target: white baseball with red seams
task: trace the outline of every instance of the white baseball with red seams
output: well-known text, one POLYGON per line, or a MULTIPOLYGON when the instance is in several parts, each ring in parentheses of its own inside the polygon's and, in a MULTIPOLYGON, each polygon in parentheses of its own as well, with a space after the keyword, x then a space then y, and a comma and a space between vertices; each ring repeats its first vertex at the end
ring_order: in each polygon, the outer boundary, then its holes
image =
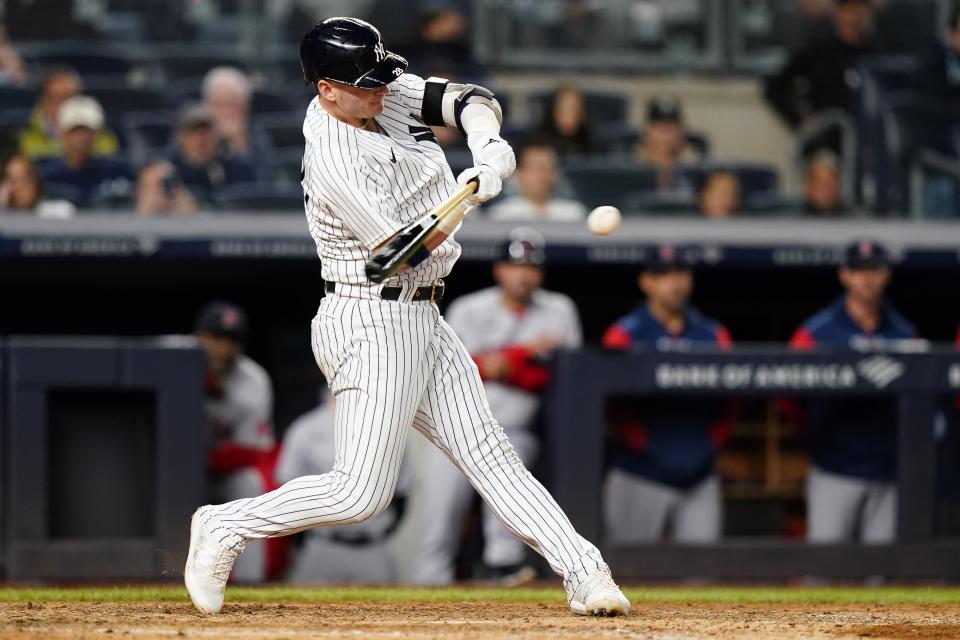
POLYGON ((619 209, 613 206, 599 206, 588 213, 587 222, 588 229, 595 235, 600 236, 605 236, 610 234, 620 226, 622 219, 622 215, 619 209))

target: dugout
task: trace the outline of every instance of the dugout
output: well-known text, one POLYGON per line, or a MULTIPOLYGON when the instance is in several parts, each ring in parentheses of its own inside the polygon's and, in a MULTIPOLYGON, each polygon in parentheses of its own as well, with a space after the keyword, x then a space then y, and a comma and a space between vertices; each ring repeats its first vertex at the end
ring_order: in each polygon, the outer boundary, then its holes
POLYGON ((178 571, 187 547, 182 525, 203 498, 203 468, 202 359, 199 350, 150 341, 112 338, 9 337, 2 352, 6 372, 1 416, 6 428, 0 465, 4 472, 2 511, 6 545, 4 556, 5 575, 13 579, 67 580, 116 578, 149 579, 178 571))

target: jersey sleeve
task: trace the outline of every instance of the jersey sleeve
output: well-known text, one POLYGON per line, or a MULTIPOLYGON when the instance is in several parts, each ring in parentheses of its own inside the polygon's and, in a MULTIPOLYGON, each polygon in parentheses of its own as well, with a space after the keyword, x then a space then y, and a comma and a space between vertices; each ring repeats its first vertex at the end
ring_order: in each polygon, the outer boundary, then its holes
POLYGON ((319 125, 316 134, 325 138, 326 144, 313 144, 308 140, 306 145, 304 169, 306 174, 305 202, 310 207, 310 198, 320 198, 335 216, 339 218, 350 233, 365 246, 371 250, 381 245, 399 230, 386 214, 393 209, 388 191, 379 178, 360 158, 355 132, 346 131, 341 127, 328 126, 319 125))
POLYGON ((414 74, 405 73, 389 85, 390 93, 387 99, 392 100, 402 105, 412 117, 423 122, 422 107, 426 84, 423 78, 414 74))

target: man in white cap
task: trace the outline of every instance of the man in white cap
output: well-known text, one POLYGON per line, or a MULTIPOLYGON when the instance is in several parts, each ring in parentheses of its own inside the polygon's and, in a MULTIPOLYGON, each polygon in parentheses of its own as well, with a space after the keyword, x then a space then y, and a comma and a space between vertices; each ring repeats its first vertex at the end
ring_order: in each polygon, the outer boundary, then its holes
POLYGON ((63 153, 61 157, 49 159, 41 164, 41 174, 47 187, 68 199, 79 208, 89 207, 99 201, 121 199, 132 196, 135 175, 129 165, 122 160, 96 157, 94 151, 96 136, 103 128, 105 120, 102 108, 96 100, 88 96, 76 96, 64 102, 59 111, 57 117, 63 153))

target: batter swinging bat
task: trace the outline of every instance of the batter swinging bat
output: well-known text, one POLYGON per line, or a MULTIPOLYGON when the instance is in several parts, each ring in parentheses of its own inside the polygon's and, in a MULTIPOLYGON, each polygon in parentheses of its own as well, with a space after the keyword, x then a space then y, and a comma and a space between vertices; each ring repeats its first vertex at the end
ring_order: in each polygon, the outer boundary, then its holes
POLYGON ((394 275, 402 265, 408 263, 423 246, 428 237, 441 221, 459 207, 467 197, 475 193, 479 186, 479 182, 476 178, 465 184, 463 188, 425 217, 410 224, 385 245, 373 253, 365 265, 365 271, 369 280, 378 284, 394 275))

